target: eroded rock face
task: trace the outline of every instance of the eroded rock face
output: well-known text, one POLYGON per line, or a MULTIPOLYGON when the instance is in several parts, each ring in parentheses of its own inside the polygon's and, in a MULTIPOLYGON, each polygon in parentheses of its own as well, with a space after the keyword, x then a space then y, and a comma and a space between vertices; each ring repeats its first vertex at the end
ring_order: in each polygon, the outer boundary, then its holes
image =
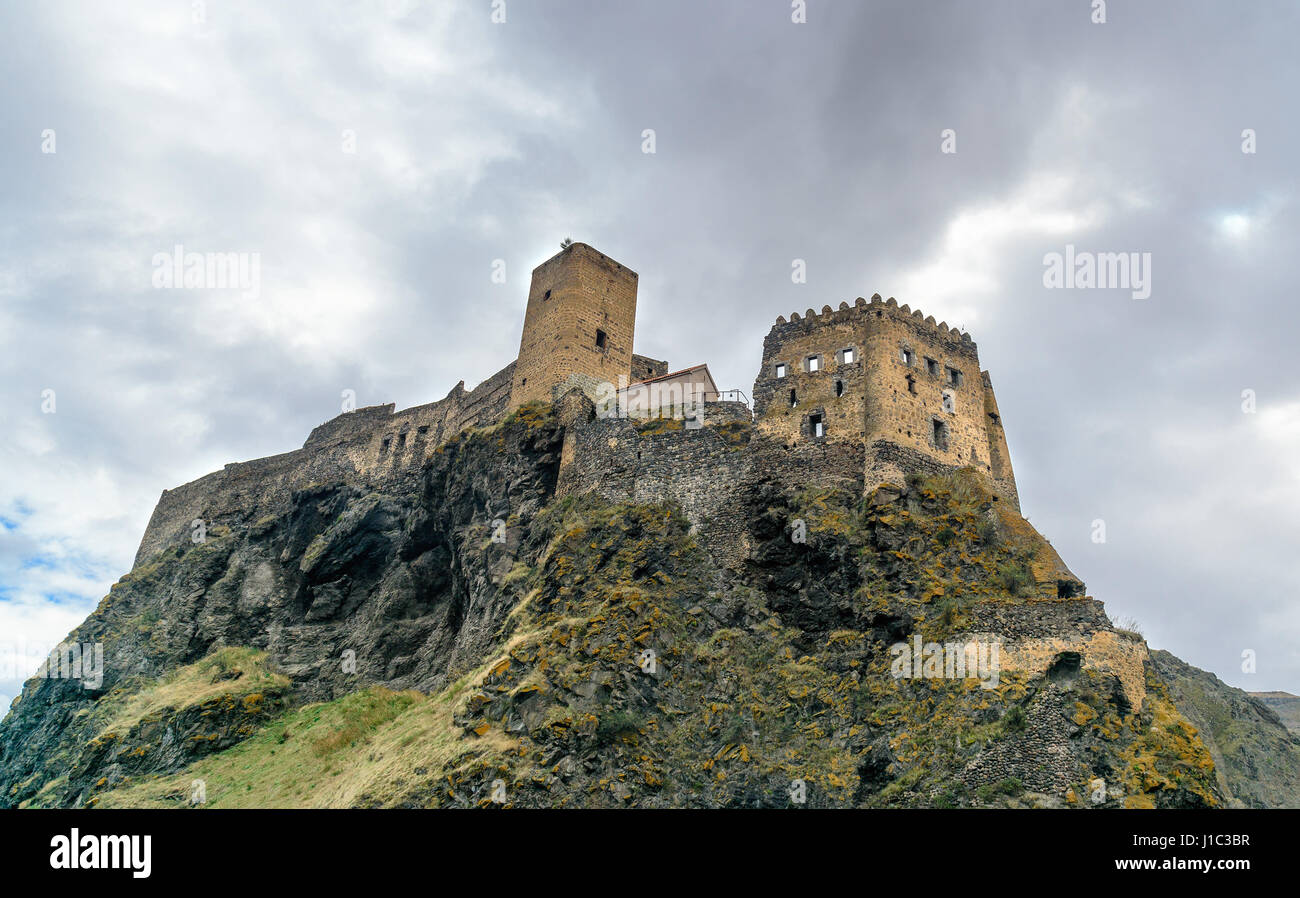
POLYGON ((1284 692, 1275 691, 1273 692, 1252 692, 1248 694, 1276 714, 1280 721, 1291 734, 1300 736, 1300 697, 1284 692))
MULTIPOLYGON (((105 676, 101 689, 90 691, 74 680, 36 679, 28 682, 18 704, 0 726, 0 804, 19 804, 71 769, 75 771, 62 797, 73 801, 86 778, 102 766, 101 716, 93 713, 100 698, 161 677, 226 645, 263 649, 290 681, 289 691, 297 702, 327 700, 371 683, 433 691, 482 660, 515 600, 498 586, 518 556, 526 559, 541 547, 519 541, 533 517, 554 492, 560 432, 551 419, 507 424, 479 440, 450 442, 419 471, 370 486, 338 481, 295 491, 283 515, 264 517, 255 502, 245 510, 221 508, 203 543, 174 546, 136 565, 68 640, 104 644, 105 676)), ((224 747, 240 734, 237 720, 217 741, 224 747)), ((156 759, 152 771, 176 766, 156 759)))
POLYGON ((1067 613, 1062 600, 983 587, 982 565, 1029 564, 1026 548, 986 531, 983 558, 947 565, 973 548, 962 535, 982 508, 921 484, 898 493, 893 507, 831 491, 772 488, 754 493, 749 568, 737 573, 718 566, 685 532, 680 517, 648 508, 591 504, 553 521, 554 547, 529 583, 537 591, 506 654, 475 681, 453 717, 470 761, 376 804, 477 806, 493 803, 493 788, 505 788, 513 805, 787 807, 793 802, 814 806, 1213 806, 1217 801, 1208 754, 1153 681, 1141 684, 1146 707, 1134 709, 1119 675, 1093 663, 1106 652, 1084 653, 1107 623, 1091 599, 1067 613), (1005 605, 1017 639, 1056 639, 1064 648, 1045 663, 1003 668, 986 682, 923 674, 898 676, 893 662, 897 643, 960 644, 986 635, 969 627, 984 604, 1005 605), (805 521, 807 541, 790 544, 790 523, 805 521), (1038 630, 1031 623, 1038 605, 1053 611, 1038 630), (638 663, 647 647, 656 652, 653 671, 638 663))
MULTIPOLYGON (((285 777, 315 778, 332 751, 351 750, 358 784, 333 790, 239 792, 239 800, 276 804, 603 806, 1033 806, 1214 805, 1225 794, 1204 746, 1175 708, 1140 643, 1113 630, 1097 601, 1058 590, 1072 578, 1046 542, 975 480, 947 474, 863 492, 854 455, 802 458, 749 432, 710 434, 730 479, 711 478, 707 501, 676 502, 687 481, 580 481, 559 471, 567 427, 550 414, 534 410, 451 441, 413 470, 371 481, 353 477, 238 494, 239 500, 211 511, 207 541, 168 548, 137 564, 71 638, 105 644, 106 680, 95 692, 67 680, 33 680, 1 727, 0 805, 173 805, 184 799, 191 776, 212 779, 208 800, 223 804, 221 759, 240 742, 240 765, 293 763, 285 777), (992 678, 899 675, 896 648, 915 639, 918 644, 1000 644, 1000 667, 992 678)), ((693 433, 625 431, 635 453, 661 452, 668 478, 691 458, 693 433)))
POLYGON ((1154 651, 1151 656, 1155 669, 1181 711, 1197 729, 1215 762, 1217 776, 1228 805, 1239 807, 1300 807, 1300 737, 1289 730, 1273 710, 1255 696, 1225 684, 1213 674, 1197 669, 1165 651, 1154 651))

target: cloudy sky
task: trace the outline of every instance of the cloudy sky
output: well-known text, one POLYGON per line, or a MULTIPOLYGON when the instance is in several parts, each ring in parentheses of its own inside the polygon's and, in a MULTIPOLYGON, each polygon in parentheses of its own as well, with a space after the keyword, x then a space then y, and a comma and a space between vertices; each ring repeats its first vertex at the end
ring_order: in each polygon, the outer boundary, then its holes
MULTIPOLYGON (((0 7, 0 241, 0 641, 10 657, 58 642, 127 569, 159 492, 234 462, 294 449, 354 389, 359 404, 421 404, 490 375, 515 356, 530 271, 571 235, 640 272, 637 351, 684 366, 707 360, 721 387, 752 388, 763 337, 777 316, 880 292, 972 332, 997 389, 1025 511, 1114 617, 1133 618, 1149 640, 1245 689, 1300 691, 1300 462, 1297 278, 1297 10, 1293 3, 1110 2, 1099 25, 1090 0, 1029 3, 808 0, 803 24, 788 0, 582 2, 55 2, 0 7), (1131 289, 1045 288, 1044 257, 1069 245, 1081 252, 1150 253, 1150 296, 1135 300, 1131 289), (260 289, 155 289, 153 258, 182 244, 187 251, 258 253, 260 289), (793 260, 805 260, 807 283, 792 283, 793 260), (506 283, 492 282, 496 259, 505 260, 506 283), (1255 652, 1256 673, 1242 672, 1244 651, 1255 652)), ((0 695, 15 695, 26 669, 0 671, 0 695)))

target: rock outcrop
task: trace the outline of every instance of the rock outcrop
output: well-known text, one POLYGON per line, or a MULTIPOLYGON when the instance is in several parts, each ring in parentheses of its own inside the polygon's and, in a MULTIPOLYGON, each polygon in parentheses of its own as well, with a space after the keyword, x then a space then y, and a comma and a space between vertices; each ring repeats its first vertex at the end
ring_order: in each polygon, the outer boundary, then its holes
MULTIPOLYGON (((1296 804, 1296 784, 1283 778, 1252 792, 1216 729, 1165 662, 1135 635, 1116 630, 1046 541, 977 476, 956 472, 868 486, 852 447, 784 447, 732 414, 695 431, 658 423, 598 422, 585 399, 571 394, 555 406, 525 405, 493 427, 464 431, 411 465, 381 473, 327 468, 318 482, 303 470, 193 498, 209 525, 202 543, 161 537, 69 640, 104 645, 105 678, 93 691, 74 680, 33 678, 0 726, 0 806, 192 806, 197 782, 205 806, 837 806, 1198 807, 1242 803, 1296 804), (601 446, 624 467, 586 478, 573 465, 574 445, 601 446)), ((1275 735, 1266 719, 1241 717, 1243 729, 1275 735)))
POLYGON ((1156 672, 1168 685, 1173 700, 1184 716, 1196 726, 1213 759, 1221 789, 1229 806, 1258 808, 1277 807, 1300 808, 1300 737, 1286 728, 1282 720, 1267 703, 1248 693, 1225 684, 1212 674, 1189 665, 1166 651, 1153 651, 1152 658, 1156 672))
POLYGON ((1281 691, 1271 692, 1253 692, 1248 694, 1274 712, 1290 733, 1300 736, 1300 697, 1281 691))

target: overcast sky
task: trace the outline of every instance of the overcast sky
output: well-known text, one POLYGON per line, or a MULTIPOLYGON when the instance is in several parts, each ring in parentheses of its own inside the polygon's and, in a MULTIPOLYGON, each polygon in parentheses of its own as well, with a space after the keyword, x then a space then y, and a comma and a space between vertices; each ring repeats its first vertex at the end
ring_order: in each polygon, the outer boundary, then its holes
MULTIPOLYGON (((504 0, 505 23, 493 24, 493 2, 50 2, 0 7, 0 315, 0 637, 10 651, 61 640, 127 570, 159 492, 235 462, 294 449, 355 390, 358 404, 428 402, 496 372, 516 355, 529 273, 571 235, 640 272, 636 350, 678 366, 708 362, 720 387, 752 390, 764 336, 777 316, 882 293, 970 331, 996 386, 1025 512, 1114 617, 1133 617, 1150 641, 1244 689, 1300 691, 1300 462, 1300 313, 1297 309, 1297 5, 1111 1, 1100 25, 1089 2, 807 2, 806 23, 794 24, 789 0, 587 3, 504 0), (260 291, 153 288, 154 257, 180 244, 188 251, 258 253, 260 291), (1076 251, 1151 253, 1150 291, 1044 287, 1044 255, 1076 251), (792 283, 793 260, 806 261, 807 283, 792 283), (1256 653, 1257 673, 1241 671, 1246 650, 1256 653), (506 283, 491 280, 496 259, 505 260, 506 283), (955 131, 955 153, 943 153, 943 131, 955 131)), ((24 671, 0 674, 0 695, 15 695, 24 671)))

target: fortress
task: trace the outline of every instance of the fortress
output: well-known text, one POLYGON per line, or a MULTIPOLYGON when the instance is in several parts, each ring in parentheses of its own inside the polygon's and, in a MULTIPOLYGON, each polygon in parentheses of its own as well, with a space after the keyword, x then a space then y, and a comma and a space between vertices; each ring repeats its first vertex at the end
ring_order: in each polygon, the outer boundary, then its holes
MULTIPOLYGON (((1059 555, 1022 519, 1003 426, 990 379, 969 336, 879 295, 776 320, 766 338, 752 400, 717 389, 703 364, 670 371, 667 362, 634 353, 638 274, 586 244, 570 243, 533 271, 517 358, 470 391, 460 382, 441 400, 399 411, 391 404, 348 411, 315 428, 299 450, 226 467, 161 495, 135 557, 146 572, 189 554, 196 521, 215 545, 192 561, 218 581, 175 586, 202 615, 168 621, 179 651, 217 638, 264 647, 282 670, 314 695, 329 696, 347 683, 326 659, 339 644, 370 644, 384 665, 369 672, 375 681, 409 687, 437 685, 434 670, 469 664, 510 611, 509 575, 531 550, 525 539, 547 506, 575 496, 678 509, 718 577, 700 592, 763 590, 771 609, 828 632, 865 615, 886 633, 914 607, 940 610, 924 582, 900 572, 910 597, 903 605, 865 609, 850 580, 820 582, 816 572, 843 550, 833 514, 819 521, 790 516, 869 502, 878 537, 905 541, 878 547, 881 563, 904 571, 926 540, 908 529, 931 497, 910 476, 973 470, 989 488, 979 513, 1024 561, 989 574, 982 588, 1005 589, 1011 601, 973 601, 962 623, 961 641, 1001 644, 1001 670, 1041 675, 1060 662, 1115 677, 1123 707, 1141 708, 1145 693, 1146 645, 1115 630, 1059 555)), ((1066 757, 1066 737, 1053 729, 1050 744, 1032 742, 1025 757, 1066 757)), ((1030 762, 995 760, 978 781, 999 781, 1030 762)), ((961 576, 977 574, 979 559, 970 558, 961 576)), ((1043 777, 1064 790, 1061 771, 1043 777)), ((634 533, 627 550, 642 556, 634 533)))
MULTIPOLYGON (((391 404, 347 411, 313 429, 302 448, 221 469, 161 495, 129 572, 72 637, 104 643, 106 713, 90 713, 99 697, 66 678, 40 677, 10 717, 1 805, 58 795, 75 804, 120 778, 180 771, 194 758, 244 739, 291 702, 331 701, 372 685, 442 697, 388 735, 436 737, 432 763, 449 765, 407 794, 410 755, 375 737, 398 796, 454 795, 469 778, 496 779, 504 756, 530 758, 514 782, 556 786, 585 769, 582 790, 595 796, 613 782, 671 782, 682 746, 708 745, 707 757, 727 762, 751 731, 758 751, 712 777, 680 776, 679 801, 744 769, 758 772, 733 799, 756 803, 793 760, 842 775, 856 803, 925 774, 923 803, 1017 781, 1025 793, 1076 804, 1083 785, 1126 769, 1121 782, 1154 804, 1195 765, 1203 785, 1213 765, 1198 759, 1164 689, 1149 693, 1154 661, 1140 635, 1116 628, 1044 537, 1022 517, 998 404, 971 337, 880 295, 777 319, 767 335, 751 399, 717 388, 703 363, 678 369, 634 352, 638 274, 583 243, 569 244, 533 271, 517 358, 474 388, 398 412, 391 404), (102 729, 131 687, 183 670, 206 690, 233 651, 266 653, 258 667, 292 692, 235 693, 174 709, 152 710, 118 730, 102 729), (620 767, 634 752, 594 753, 605 714, 656 714, 644 737, 685 724, 651 768, 620 767), (902 678, 935 679, 929 661, 946 654, 955 688, 905 683, 888 658, 903 644, 927 660, 902 678), (653 679, 634 672, 642 646, 665 661, 653 679), (981 684, 956 672, 956 659, 973 648, 981 684), (821 744, 831 741, 843 759, 826 766, 821 744)), ((336 800, 369 804, 375 779, 352 779, 336 800)))
POLYGON ((596 491, 613 500, 676 501, 696 525, 711 523, 709 541, 720 551, 741 534, 736 488, 778 471, 793 482, 845 486, 863 493, 907 475, 968 467, 982 473, 996 496, 1018 509, 1018 499, 1003 426, 988 373, 981 371, 976 345, 967 335, 880 296, 777 319, 765 342, 751 409, 738 392, 719 394, 704 364, 669 373, 668 363, 633 353, 638 274, 584 243, 566 243, 562 251, 533 270, 517 359, 468 392, 461 381, 441 400, 397 412, 392 404, 355 409, 316 427, 299 450, 246 463, 236 463, 162 495, 137 553, 137 562, 187 537, 193 520, 236 525, 285 508, 293 491, 329 480, 373 482, 415 470, 437 449, 462 430, 491 426, 528 402, 554 402, 566 431, 556 482, 558 494, 596 491), (686 400, 674 402, 671 426, 645 426, 664 410, 657 397, 662 386, 686 400), (610 403, 638 391, 656 397, 638 404, 610 403))

